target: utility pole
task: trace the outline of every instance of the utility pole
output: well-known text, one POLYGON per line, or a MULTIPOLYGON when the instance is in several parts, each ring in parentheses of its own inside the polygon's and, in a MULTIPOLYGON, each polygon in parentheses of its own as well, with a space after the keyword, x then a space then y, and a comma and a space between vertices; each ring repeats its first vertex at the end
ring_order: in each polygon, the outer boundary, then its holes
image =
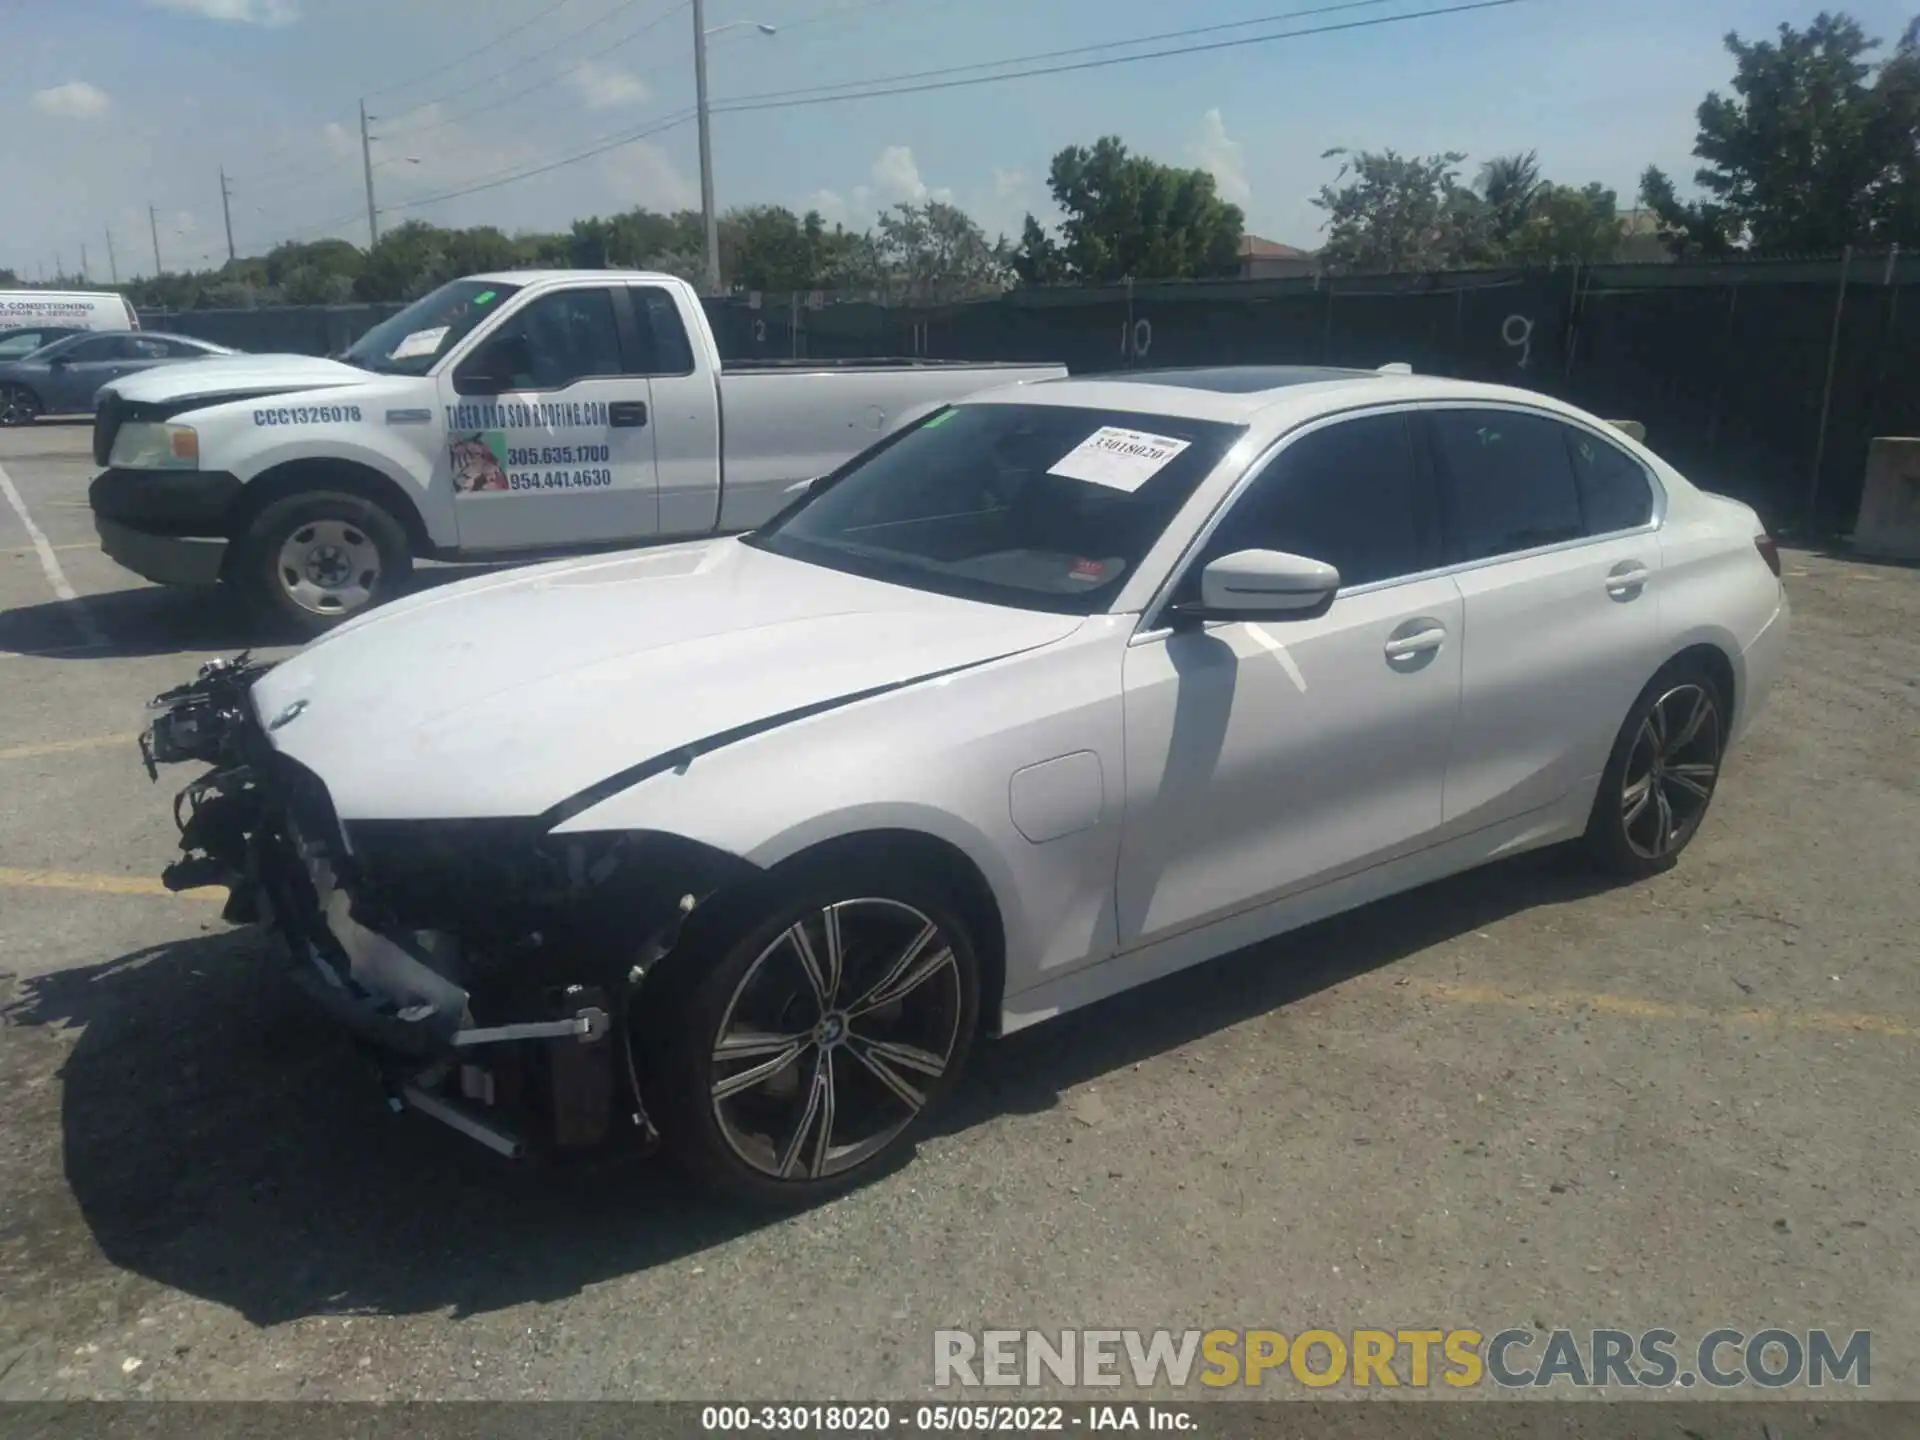
MULTIPOLYGON (((364 174, 370 242, 370 247, 377 245, 379 239, 367 112, 363 98, 360 103, 360 125, 362 141, 364 174)), ((695 0, 696 7, 701 0, 695 0)))
POLYGON ((89 279, 90 266, 89 265, 86 246, 83 241, 80 248, 80 277, 84 281, 89 279))
POLYGON ((55 257, 56 263, 55 284, 58 285, 64 280, 64 265, 62 256, 57 252, 55 257))
POLYGON ((710 114, 707 73, 707 32, 705 16, 705 0, 691 0, 694 35, 694 49, 701 195, 705 237, 705 263, 707 292, 713 295, 721 294, 721 268, 711 151, 710 114))
POLYGON ((114 285, 118 286, 117 261, 114 249, 111 227, 107 226, 105 232, 111 280, 114 285))
POLYGON ((157 228, 157 208, 150 204, 149 209, 150 228, 153 250, 155 278, 159 277, 164 273, 162 263, 157 228))
POLYGON ((230 206, 230 191, 223 165, 220 170, 220 186, 222 199, 224 223, 230 264, 237 258, 233 235, 230 206))

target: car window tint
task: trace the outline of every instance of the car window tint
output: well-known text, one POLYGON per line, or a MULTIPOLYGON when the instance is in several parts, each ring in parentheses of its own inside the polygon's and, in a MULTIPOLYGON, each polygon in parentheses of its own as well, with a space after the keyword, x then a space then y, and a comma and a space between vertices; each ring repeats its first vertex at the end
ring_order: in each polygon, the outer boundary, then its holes
POLYGON ((118 336, 98 336, 77 342, 61 352, 62 357, 74 363, 97 362, 121 358, 118 336))
MULTIPOLYGON (((1238 550, 1261 549, 1290 552, 1334 565, 1345 588, 1390 579, 1432 568, 1434 561, 1426 545, 1418 477, 1407 419, 1397 414, 1347 420, 1306 435, 1283 449, 1223 518, 1204 550, 1201 563, 1238 550)), ((1197 583, 1197 566, 1190 568, 1187 584, 1197 583)))
POLYGON ((1645 467, 1624 450, 1592 434, 1569 426, 1564 428, 1589 534, 1601 535, 1646 525, 1652 519, 1653 489, 1645 467))
POLYGON ((628 373, 650 375, 688 375, 694 370, 692 348, 683 322, 672 297, 664 288, 656 286, 630 287, 639 351, 628 368, 628 373))
POLYGON ((1443 409, 1429 412, 1435 455, 1444 489, 1450 558, 1456 562, 1479 560, 1579 538, 1586 533, 1563 426, 1549 419, 1515 411, 1443 409))
POLYGON ((487 358, 502 341, 517 336, 526 341, 523 359, 529 368, 516 368, 511 389, 558 390, 584 378, 621 375, 623 369, 610 292, 604 288, 564 290, 540 297, 507 321, 501 332, 488 342, 476 360, 484 371, 487 358))
POLYGON ((165 341, 141 337, 127 337, 125 343, 129 358, 144 360, 155 360, 164 359, 175 353, 186 353, 183 346, 177 351, 165 341))

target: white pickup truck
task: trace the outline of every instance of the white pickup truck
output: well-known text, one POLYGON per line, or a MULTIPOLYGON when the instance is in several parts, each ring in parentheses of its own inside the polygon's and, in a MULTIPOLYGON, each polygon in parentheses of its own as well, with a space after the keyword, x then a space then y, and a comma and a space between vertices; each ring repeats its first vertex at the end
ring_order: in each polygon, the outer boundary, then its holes
POLYGON ((476 276, 450 282, 369 331, 338 360, 272 354, 182 363, 112 383, 99 393, 90 497, 103 552, 136 573, 161 583, 231 583, 307 634, 318 633, 401 587, 415 559, 496 559, 750 530, 779 510, 797 486, 834 469, 904 423, 983 388, 1064 376, 1062 366, 908 361, 729 363, 723 366, 696 292, 677 278, 632 271, 528 271, 476 276))

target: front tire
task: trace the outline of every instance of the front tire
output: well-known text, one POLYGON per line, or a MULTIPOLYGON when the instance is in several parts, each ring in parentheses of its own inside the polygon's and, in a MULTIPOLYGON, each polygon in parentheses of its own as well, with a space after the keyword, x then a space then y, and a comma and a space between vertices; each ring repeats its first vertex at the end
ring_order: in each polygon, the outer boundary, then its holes
POLYGON ((774 887, 771 898, 705 936, 691 936, 641 994, 641 1065, 647 1097, 669 1151, 699 1183, 733 1200, 797 1208, 862 1184, 908 1151, 925 1116, 948 1095, 970 1052, 980 1001, 980 967, 971 938, 943 889, 922 876, 842 863, 774 887))
POLYGON ((402 524, 377 503, 352 493, 313 490, 273 502, 256 515, 239 541, 233 571, 243 590, 278 624, 308 639, 325 632, 351 616, 398 593, 411 573, 411 553, 402 524))
POLYGON ((42 412, 42 406, 38 396, 24 385, 0 386, 0 426, 9 428, 28 426, 36 422, 42 412))
POLYGON ((1712 800, 1724 755, 1729 702, 1716 678, 1699 663, 1683 659, 1664 668, 1638 697, 1616 740, 1600 784, 1585 837, 1587 852, 1602 869, 1633 880, 1670 869, 1697 833, 1712 800))

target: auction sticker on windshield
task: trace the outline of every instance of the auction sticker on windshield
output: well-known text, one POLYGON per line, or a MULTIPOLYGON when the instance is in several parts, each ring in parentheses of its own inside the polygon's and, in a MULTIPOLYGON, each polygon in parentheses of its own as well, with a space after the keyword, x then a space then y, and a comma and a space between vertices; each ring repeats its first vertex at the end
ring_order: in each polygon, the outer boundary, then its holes
POLYGON ((450 327, 445 325, 414 332, 405 337, 393 351, 389 359, 399 360, 434 354, 444 339, 450 327))
POLYGON ((1101 427, 1048 469, 1050 474, 1097 484, 1129 493, 1136 491, 1188 447, 1192 442, 1119 427, 1101 427))

